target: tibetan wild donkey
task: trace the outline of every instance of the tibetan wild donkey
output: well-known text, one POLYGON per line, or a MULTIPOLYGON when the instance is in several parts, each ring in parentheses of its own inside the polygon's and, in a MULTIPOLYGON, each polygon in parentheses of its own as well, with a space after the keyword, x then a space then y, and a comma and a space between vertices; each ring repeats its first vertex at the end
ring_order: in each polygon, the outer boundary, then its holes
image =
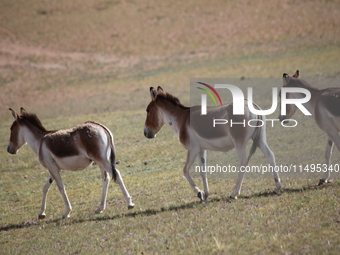
MULTIPOLYGON (((320 90, 311 86, 305 81, 301 79, 298 79, 299 75, 299 71, 298 69, 292 77, 285 73, 283 75, 283 87, 289 87, 302 88, 306 89, 310 92, 311 96, 310 100, 304 104, 306 108, 312 115, 319 128, 327 134, 327 142, 325 155, 326 159, 327 169, 319 182, 319 185, 329 182, 331 158, 334 143, 340 152, 340 138, 339 134, 340 128, 340 88, 336 87, 323 89, 320 90)), ((286 107, 286 115, 280 115, 279 117, 280 121, 292 118, 297 109, 296 105, 288 104, 286 107)), ((286 98, 301 98, 303 94, 299 93, 288 93, 286 98)))
MULTIPOLYGON (((201 116, 201 106, 186 107, 181 104, 179 99, 168 93, 165 93, 161 87, 156 88, 150 87, 151 100, 146 110, 147 114, 144 129, 144 135, 148 138, 154 138, 159 130, 166 124, 177 134, 181 143, 187 149, 187 156, 186 163, 183 170, 186 178, 195 194, 203 201, 206 200, 209 194, 209 190, 206 171, 201 171, 204 188, 203 192, 196 186, 189 173, 189 170, 197 155, 200 159, 201 169, 206 169, 206 150, 220 151, 227 152, 235 147, 240 167, 247 165, 250 158, 258 146, 261 149, 271 166, 275 167, 275 159, 274 154, 266 143, 265 117, 256 115, 250 112, 245 101, 245 111, 244 115, 233 115, 233 104, 231 103, 226 105, 210 107, 207 108, 207 115, 201 116), (245 121, 246 124, 250 119, 261 120, 264 125, 256 127, 252 126, 228 125, 218 125, 214 128, 212 124, 214 119, 226 119, 229 124, 231 119, 237 122, 245 121), (253 139, 253 143, 248 159, 246 155, 246 145, 250 139, 253 139)), ((230 197, 236 199, 240 192, 245 172, 239 171, 237 183, 230 197)), ((276 186, 275 193, 281 194, 281 182, 277 172, 273 170, 276 186)), ((255 104, 253 105, 258 109, 261 109, 255 104)))
POLYGON ((115 152, 112 133, 103 125, 95 122, 89 121, 70 129, 51 131, 45 129, 36 115, 27 113, 22 107, 20 111, 20 116, 10 108, 10 110, 15 120, 10 128, 11 132, 10 139, 7 151, 12 154, 16 154, 21 147, 27 143, 30 147, 37 155, 41 164, 48 170, 50 174, 46 183, 43 188, 43 195, 41 209, 39 215, 39 219, 45 218, 46 200, 47 193, 53 181, 55 180, 63 198, 66 207, 66 211, 63 215, 64 218, 70 216, 72 208, 60 175, 61 169, 74 171, 83 170, 94 162, 98 165, 101 171, 103 189, 101 203, 95 213, 100 213, 105 209, 108 187, 110 180, 110 175, 119 185, 127 201, 129 209, 134 207, 132 200, 125 186, 119 171, 115 167, 115 152), (107 160, 110 158, 111 163, 107 160))

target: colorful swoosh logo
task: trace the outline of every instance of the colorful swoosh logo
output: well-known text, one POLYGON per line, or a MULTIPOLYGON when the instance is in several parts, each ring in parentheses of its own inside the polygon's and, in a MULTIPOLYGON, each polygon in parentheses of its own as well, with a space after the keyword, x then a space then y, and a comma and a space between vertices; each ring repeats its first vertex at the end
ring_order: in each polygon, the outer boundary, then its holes
MULTIPOLYGON (((196 82, 207 87, 208 88, 215 94, 219 101, 220 105, 222 105, 223 104, 220 96, 216 90, 211 86, 207 84, 200 82, 196 82)), ((202 90, 207 94, 210 96, 213 101, 216 106, 217 104, 216 100, 212 93, 208 90, 204 88, 198 87, 197 88, 202 90)))

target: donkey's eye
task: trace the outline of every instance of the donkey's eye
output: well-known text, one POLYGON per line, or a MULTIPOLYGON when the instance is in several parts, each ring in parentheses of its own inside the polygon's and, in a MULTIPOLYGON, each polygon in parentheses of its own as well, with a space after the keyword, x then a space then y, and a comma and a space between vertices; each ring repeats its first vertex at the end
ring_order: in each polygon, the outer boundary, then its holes
POLYGON ((146 109, 146 112, 149 113, 150 111, 150 109, 146 109))

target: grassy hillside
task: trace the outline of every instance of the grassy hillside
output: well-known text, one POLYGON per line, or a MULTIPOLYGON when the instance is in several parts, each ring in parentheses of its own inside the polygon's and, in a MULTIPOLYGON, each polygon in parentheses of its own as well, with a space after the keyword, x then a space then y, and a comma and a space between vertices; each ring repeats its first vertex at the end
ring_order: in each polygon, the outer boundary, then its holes
MULTIPOLYGON (((340 59, 340 1, 209 1, 136 1, 132 0, 78 1, 16 1, 2 0, 0 4, 0 141, 0 234, 1 254, 49 254, 53 253, 80 254, 106 253, 125 254, 209 254, 338 254, 340 250, 339 232, 340 186, 337 177, 334 183, 316 188, 317 179, 283 179, 284 193, 280 196, 273 195, 274 183, 271 177, 245 179, 241 195, 237 201, 228 199, 236 180, 228 178, 209 178, 212 195, 207 203, 199 203, 182 174, 186 152, 168 127, 163 128, 155 140, 147 140, 143 134, 146 107, 150 100, 149 87, 161 85, 166 91, 179 97, 184 104, 190 105, 189 78, 278 78, 276 86, 281 86, 282 72, 293 74, 297 68, 301 71, 301 78, 327 78, 333 86, 338 86, 340 59), (96 165, 81 172, 63 172, 62 175, 73 209, 70 219, 60 219, 65 209, 57 186, 53 184, 48 196, 46 221, 37 221, 42 195, 41 189, 48 175, 28 146, 21 149, 19 155, 10 155, 6 152, 9 136, 9 128, 13 120, 8 108, 17 110, 21 107, 37 114, 48 129, 66 128, 88 120, 100 121, 114 133, 117 150, 118 166, 137 207, 129 212, 117 185, 110 183, 107 210, 101 215, 94 214, 101 192, 100 174, 96 165)), ((297 114, 299 127, 290 132, 280 127, 268 128, 268 143, 275 153, 278 164, 298 164, 323 163, 326 138, 311 119, 297 114)), ((262 154, 258 151, 250 163, 254 165, 267 163, 262 154)), ((266 97, 256 99, 260 106, 268 105, 267 87, 260 87, 266 97)), ((230 164, 237 165, 235 150, 225 156, 230 164)), ((340 163, 340 153, 334 150, 332 163, 340 163)), ((329 85, 316 79, 314 86, 325 87, 329 85)), ((201 188, 201 179, 194 178, 201 188)))
POLYGON ((213 1, 207 5, 205 1, 188 1, 184 4, 173 1, 160 2, 156 1, 23 1, 8 1, 0 1, 0 48, 1 116, 5 115, 3 108, 25 106, 29 108, 41 107, 60 115, 80 105, 78 112, 83 114, 127 108, 140 109, 145 103, 128 103, 130 97, 142 97, 145 88, 156 84, 168 87, 170 91, 187 93, 187 86, 190 77, 281 77, 283 72, 293 72, 300 68, 304 77, 339 77, 339 3, 335 1, 277 1, 253 3, 249 1, 213 1), (106 100, 112 99, 110 104, 102 104, 104 96, 106 100), (123 96, 131 91, 133 95, 123 96))

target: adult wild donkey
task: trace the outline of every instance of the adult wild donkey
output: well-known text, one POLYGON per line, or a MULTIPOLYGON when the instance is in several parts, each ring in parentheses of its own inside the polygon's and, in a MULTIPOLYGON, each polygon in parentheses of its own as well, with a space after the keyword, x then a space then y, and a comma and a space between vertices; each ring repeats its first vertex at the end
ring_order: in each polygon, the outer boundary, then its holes
POLYGON ((55 180, 63 198, 66 207, 66 211, 63 216, 65 218, 70 216, 72 208, 60 175, 61 169, 74 171, 83 170, 94 162, 99 165, 101 171, 103 188, 101 203, 95 213, 100 213, 105 209, 108 187, 110 180, 110 174, 119 185, 128 203, 128 209, 135 207, 125 185, 119 171, 115 168, 115 152, 112 133, 103 125, 95 122, 89 121, 70 129, 51 131, 45 129, 36 115, 27 113, 22 107, 20 111, 20 116, 11 109, 10 110, 15 120, 10 128, 11 132, 10 139, 7 151, 12 154, 16 154, 21 147, 27 143, 34 152, 38 155, 40 163, 49 171, 50 175, 46 183, 43 188, 43 197, 39 219, 45 218, 46 200, 47 193, 53 181, 55 180), (111 163, 107 160, 109 156, 111 163))
MULTIPOLYGON (((206 172, 200 171, 204 186, 204 191, 202 191, 196 186, 189 173, 189 170, 197 155, 199 155, 201 164, 201 169, 206 169, 206 150, 222 151, 227 152, 235 147, 240 167, 246 166, 250 158, 258 146, 262 151, 271 165, 275 168, 275 158, 273 153, 267 144, 266 140, 265 123, 265 117, 256 115, 250 112, 245 101, 245 115, 233 115, 233 103, 225 105, 213 107, 209 107, 205 116, 201 116, 201 106, 186 107, 181 104, 178 98, 164 92, 162 88, 158 86, 157 91, 152 87, 150 88, 151 100, 146 110, 147 114, 144 130, 144 135, 148 138, 154 138, 165 123, 178 135, 181 143, 187 150, 187 156, 186 163, 183 170, 186 178, 195 194, 203 201, 206 200, 209 194, 209 190, 206 172), (234 125, 235 126, 221 125, 213 127, 212 122, 214 118, 217 119, 233 120, 237 122, 245 121, 246 124, 250 119, 255 119, 262 120, 264 125, 259 127, 234 125), (246 147, 247 143, 250 139, 254 140, 248 159, 246 155, 246 147)), ((231 197, 236 199, 240 192, 245 172, 239 171, 237 182, 233 191, 231 197)), ((273 171, 276 184, 275 193, 281 194, 281 182, 278 173, 273 171)), ((253 105, 258 109, 260 109, 257 105, 253 105)))
MULTIPOLYGON (((319 186, 329 181, 330 174, 329 169, 331 162, 331 157, 334 143, 340 152, 340 138, 339 134, 340 128, 340 88, 338 87, 322 89, 320 90, 311 86, 305 81, 301 79, 298 79, 299 75, 299 71, 298 69, 292 77, 285 73, 283 75, 283 87, 295 87, 307 89, 311 94, 311 99, 304 105, 313 116, 319 128, 327 134, 327 141, 325 157, 326 157, 327 170, 319 181, 319 186)), ((280 115, 279 117, 280 121, 291 118, 298 108, 294 105, 291 104, 286 106, 286 116, 280 115)), ((289 93, 287 98, 299 98, 303 95, 299 93, 289 93)))

